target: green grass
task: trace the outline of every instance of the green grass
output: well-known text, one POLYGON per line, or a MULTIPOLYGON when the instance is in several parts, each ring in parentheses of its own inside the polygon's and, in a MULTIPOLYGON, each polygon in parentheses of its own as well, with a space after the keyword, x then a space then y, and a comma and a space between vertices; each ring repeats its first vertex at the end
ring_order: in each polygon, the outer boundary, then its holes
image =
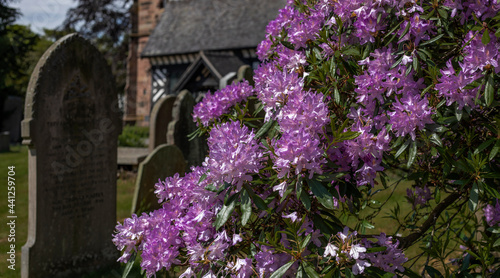
MULTIPOLYGON (((1 221, 0 238, 0 277, 7 278, 16 278, 20 277, 21 257, 21 247, 26 243, 28 226, 28 149, 24 146, 11 147, 11 152, 4 153, 0 153, 0 217, 1 221), (7 261, 10 242, 8 242, 9 228, 7 225, 9 212, 7 193, 8 167, 15 166, 15 190, 16 194, 15 203, 16 227, 15 240, 16 262, 14 271, 8 268, 9 263, 7 261)), ((135 179, 135 175, 120 173, 120 178, 117 182, 117 220, 121 222, 130 215, 131 206, 134 193, 135 179)), ((109 270, 87 276, 90 278, 113 278, 120 277, 123 272, 123 265, 118 268, 109 270)), ((128 277, 141 277, 136 266, 128 277)))

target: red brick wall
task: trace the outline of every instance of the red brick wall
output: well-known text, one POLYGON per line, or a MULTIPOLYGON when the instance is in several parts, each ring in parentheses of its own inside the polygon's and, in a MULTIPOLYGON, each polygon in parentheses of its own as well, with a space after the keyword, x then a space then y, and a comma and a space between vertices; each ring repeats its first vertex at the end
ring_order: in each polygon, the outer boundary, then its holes
POLYGON ((151 109, 151 66, 149 60, 139 57, 145 47, 150 35, 156 26, 163 11, 162 0, 134 0, 135 11, 131 9, 132 15, 136 17, 132 19, 132 30, 129 57, 128 77, 127 88, 127 109, 125 113, 125 121, 129 123, 135 122, 137 125, 146 126, 150 123, 148 120, 151 109))

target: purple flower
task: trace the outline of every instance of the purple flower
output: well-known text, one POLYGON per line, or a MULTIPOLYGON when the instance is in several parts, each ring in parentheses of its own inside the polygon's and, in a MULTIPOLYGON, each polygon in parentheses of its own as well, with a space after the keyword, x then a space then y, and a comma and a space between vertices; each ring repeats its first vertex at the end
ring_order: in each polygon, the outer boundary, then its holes
POLYGON ((415 209, 417 205, 421 205, 425 206, 432 197, 430 190, 427 186, 422 187, 424 188, 418 187, 416 187, 414 191, 409 188, 407 190, 407 195, 409 199, 412 203, 414 209, 415 209))
POLYGON ((447 101, 446 104, 449 106, 454 103, 457 103, 458 109, 462 109, 464 106, 475 107, 474 100, 476 96, 478 88, 470 89, 465 89, 465 87, 479 77, 477 74, 472 75, 470 74, 466 74, 462 71, 456 76, 455 71, 451 63, 450 59, 446 64, 448 68, 441 70, 442 76, 438 78, 439 83, 435 85, 435 89, 439 91, 439 95, 445 97, 447 101))
MULTIPOLYGON (((279 268, 290 261, 292 257, 288 254, 284 253, 277 253, 273 252, 274 250, 266 246, 261 246, 261 251, 257 253, 254 257, 256 262, 256 267, 255 267, 259 277, 269 277, 273 273, 279 268)), ((293 265, 289 271, 293 272, 294 270, 293 265)))
POLYGON ((325 251, 323 255, 323 257, 332 256, 335 258, 337 257, 337 250, 338 252, 339 248, 330 243, 329 242, 325 248, 325 251))
POLYGON ((360 42, 362 45, 368 42, 375 42, 375 37, 379 31, 385 30, 386 26, 378 23, 378 17, 380 13, 382 16, 380 22, 384 21, 386 15, 382 8, 376 7, 376 3, 371 5, 366 5, 359 8, 353 11, 357 18, 356 22, 352 25, 357 28, 356 31, 355 36, 359 38, 360 42))
POLYGON ((396 273, 396 270, 400 272, 404 272, 404 268, 402 265, 408 260, 400 249, 398 249, 399 242, 396 239, 395 243, 391 237, 387 237, 384 233, 381 233, 380 236, 374 236, 378 240, 376 243, 366 240, 363 241, 363 244, 369 248, 377 246, 387 247, 387 249, 379 252, 365 253, 365 259, 369 260, 371 264, 375 267, 381 268, 382 270, 393 273, 396 273))
POLYGON ((409 133, 413 141, 416 139, 416 130, 425 128, 425 124, 429 124, 433 122, 431 119, 432 112, 429 106, 426 97, 422 98, 418 95, 405 94, 401 99, 394 102, 392 106, 395 111, 386 113, 390 116, 389 124, 392 124, 392 129, 396 136, 401 137, 409 133))
POLYGON ((229 85, 217 91, 213 94, 208 93, 201 102, 196 105, 193 110, 193 118, 196 122, 200 122, 202 125, 206 126, 217 118, 228 112, 231 107, 254 94, 254 90, 245 79, 243 82, 229 85))
POLYGON ((483 71, 485 66, 490 65, 495 67, 496 73, 500 72, 500 68, 498 66, 498 62, 500 59, 498 48, 498 43, 495 35, 492 32, 490 35, 491 41, 486 45, 483 44, 481 39, 484 32, 479 33, 474 37, 475 33, 471 30, 465 37, 464 44, 471 40, 469 44, 464 47, 464 51, 466 54, 463 63, 460 63, 461 70, 468 75, 476 74, 476 78, 479 77, 477 71, 483 71))
POLYGON ((310 134, 303 129, 293 133, 286 133, 279 139, 273 141, 272 145, 274 149, 274 153, 270 155, 274 162, 273 168, 277 170, 279 178, 287 177, 292 173, 296 175, 300 174, 304 170, 308 171, 311 178, 314 173, 322 173, 322 169, 321 166, 327 161, 322 157, 323 152, 320 143, 319 136, 310 134))
POLYGON ((262 64, 257 70, 256 69, 254 78, 255 82, 255 87, 259 100, 264 104, 266 113, 266 120, 270 118, 273 110, 278 107, 282 107, 287 101, 288 96, 301 91, 303 87, 304 81, 302 77, 301 79, 295 71, 290 72, 278 70, 278 64, 275 62, 262 64))
POLYGON ((311 91, 305 92, 300 90, 289 96, 287 103, 281 110, 277 117, 281 128, 281 131, 285 133, 291 133, 300 131, 314 134, 322 132, 322 128, 329 123, 329 111, 327 105, 323 100, 323 94, 317 94, 311 91))
POLYGON ((203 164, 208 169, 213 180, 219 183, 223 181, 241 186, 243 182, 252 180, 251 174, 256 173, 263 167, 262 162, 264 159, 261 146, 254 138, 255 134, 245 126, 241 127, 239 122, 235 122, 231 121, 215 127, 211 130, 209 140, 208 138, 209 155, 203 164))
POLYGON ((495 206, 489 204, 485 206, 484 210, 484 214, 487 222, 489 226, 494 226, 499 223, 500 223, 500 206, 499 201, 497 198, 495 206))
POLYGON ((240 278, 245 278, 253 276, 252 259, 248 258, 244 259, 237 258, 235 263, 230 262, 229 264, 228 262, 228 267, 231 271, 232 273, 231 277, 240 278))

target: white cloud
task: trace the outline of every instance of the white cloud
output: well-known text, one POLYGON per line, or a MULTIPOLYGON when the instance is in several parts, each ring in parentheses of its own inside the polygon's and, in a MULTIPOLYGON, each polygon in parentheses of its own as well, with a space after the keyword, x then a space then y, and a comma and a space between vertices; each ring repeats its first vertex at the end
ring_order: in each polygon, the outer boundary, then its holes
POLYGON ((76 1, 72 0, 20 0, 19 2, 15 2, 11 4, 12 7, 19 8, 22 14, 22 16, 16 21, 18 24, 31 25, 31 29, 36 32, 42 33, 44 28, 52 29, 61 25, 65 18, 68 9, 76 6, 76 1))

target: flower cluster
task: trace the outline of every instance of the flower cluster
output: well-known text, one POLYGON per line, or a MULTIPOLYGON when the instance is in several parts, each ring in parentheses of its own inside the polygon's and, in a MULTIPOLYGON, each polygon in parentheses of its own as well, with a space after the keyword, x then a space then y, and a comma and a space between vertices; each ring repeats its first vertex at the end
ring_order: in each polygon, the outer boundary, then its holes
POLYGON ((239 83, 229 85, 217 91, 214 94, 206 93, 204 100, 196 105, 193 110, 193 116, 194 120, 203 125, 206 126, 211 122, 228 112, 231 107, 253 95, 254 91, 253 87, 249 85, 248 81, 244 81, 239 83))
POLYGON ((407 190, 407 196, 414 209, 415 209, 417 205, 419 205, 424 206, 428 204, 428 201, 432 199, 432 196, 430 190, 427 186, 422 187, 416 187, 414 191, 409 188, 407 190))
POLYGON ((369 260, 372 265, 380 268, 388 272, 392 273, 396 273, 396 270, 403 273, 405 269, 402 265, 408 260, 403 253, 402 250, 398 249, 399 242, 392 239, 392 237, 387 237, 384 232, 379 236, 375 236, 378 242, 374 243, 364 239, 363 243, 366 247, 370 248, 376 246, 386 247, 387 249, 383 251, 378 252, 366 253, 365 258, 369 260))
POLYGON ((208 139, 209 155, 203 164, 210 172, 210 176, 216 181, 221 182, 225 182, 241 186, 244 182, 252 180, 251 173, 258 173, 263 166, 262 162, 264 158, 261 147, 254 138, 255 134, 245 126, 240 126, 240 123, 231 121, 213 128, 208 139))
POLYGON ((488 44, 484 45, 481 39, 485 32, 474 32, 470 31, 464 39, 464 51, 466 54, 463 61, 458 63, 460 70, 457 74, 451 60, 448 60, 446 64, 447 68, 440 71, 442 75, 438 80, 439 82, 435 87, 439 92, 440 95, 446 98, 448 106, 456 102, 459 110, 465 106, 474 107, 479 87, 468 89, 464 88, 475 80, 482 77, 482 72, 489 67, 494 67, 496 73, 500 73, 500 69, 498 62, 500 59, 500 51, 499 53, 500 41, 492 34, 490 35, 491 39, 488 44))
POLYGON ((490 204, 486 205, 484 209, 484 215, 489 226, 494 226, 499 223, 500 223, 500 204, 498 199, 497 198, 496 202, 495 206, 494 206, 490 204))
POLYGON ((349 232, 349 228, 346 226, 342 232, 337 233, 337 242, 333 243, 328 243, 326 247, 324 252, 323 257, 327 257, 331 258, 335 260, 337 264, 352 263, 352 273, 355 275, 362 274, 366 268, 372 265, 364 259, 365 257, 366 248, 357 242, 357 232, 355 231, 351 233, 349 232))
MULTIPOLYGON (((113 241, 118 249, 124 251, 119 261, 127 262, 133 252, 142 251, 142 259, 141 266, 150 277, 163 268, 168 269, 174 264, 180 264, 178 257, 182 248, 186 248, 191 254, 213 254, 214 250, 204 247, 210 241, 214 239, 216 232, 212 225, 216 210, 221 205, 215 194, 204 190, 207 182, 198 183, 205 170, 201 168, 193 168, 189 174, 181 178, 177 175, 155 185, 156 193, 161 200, 166 200, 161 209, 152 212, 148 214, 144 213, 140 216, 132 215, 132 218, 126 219, 123 224, 117 224, 113 241)), ((195 265, 200 256, 193 255, 190 259, 195 265)))

